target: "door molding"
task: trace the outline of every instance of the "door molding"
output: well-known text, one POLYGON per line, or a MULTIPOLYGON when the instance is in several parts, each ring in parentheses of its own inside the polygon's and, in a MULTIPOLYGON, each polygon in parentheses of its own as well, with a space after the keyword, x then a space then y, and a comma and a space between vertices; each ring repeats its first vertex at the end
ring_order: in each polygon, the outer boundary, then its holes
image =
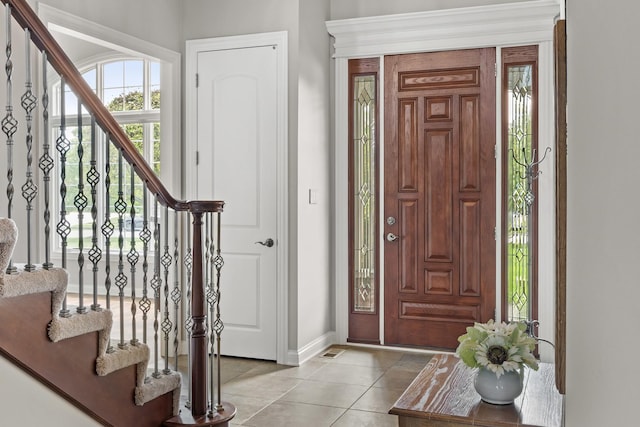
POLYGON ((186 99, 185 114, 186 138, 184 160, 184 166, 186 186, 185 190, 187 199, 194 199, 197 177, 197 169, 188 167, 196 163, 197 149, 197 107, 196 84, 197 57, 199 52, 267 46, 274 46, 277 50, 277 152, 276 156, 277 182, 277 221, 276 246, 277 254, 276 279, 277 323, 276 327, 277 343, 277 364, 292 364, 288 352, 288 283, 288 260, 289 256, 288 243, 288 135, 287 131, 288 123, 287 87, 288 77, 287 67, 288 59, 288 39, 286 31, 192 40, 186 41, 186 99))
MULTIPOLYGON (((335 295, 344 297, 336 297, 336 338, 338 343, 346 343, 348 331, 348 213, 346 207, 348 202, 348 60, 352 58, 373 57, 395 54, 491 47, 496 47, 498 59, 501 47, 529 44, 539 44, 539 139, 551 143, 555 137, 553 96, 546 93, 553 85, 553 24, 560 14, 561 4, 556 0, 545 0, 508 4, 484 6, 331 21, 326 22, 327 31, 334 37, 335 82, 334 129, 334 219, 335 223, 333 241, 335 295)), ((545 320, 540 325, 540 336, 553 339, 555 327, 555 304, 553 283, 549 283, 539 294, 540 318, 545 320)), ((539 270, 547 272, 538 276, 541 282, 555 271, 555 242, 548 238, 540 240, 539 270)), ((541 194, 549 193, 545 200, 540 199, 540 213, 551 214, 551 222, 555 222, 553 193, 554 183, 554 170, 550 167, 539 184, 541 194)), ((496 114, 497 144, 500 153, 500 108, 497 104, 496 114)), ((384 124, 379 118, 380 146, 383 146, 384 124)), ((553 359, 553 351, 542 348, 542 358, 553 359)), ((499 220, 500 205, 496 209, 498 234, 501 226, 499 220)), ((496 184, 501 183, 499 163, 496 172, 496 184)), ((496 296, 502 295, 497 283, 496 296)), ((497 63, 498 79, 501 66, 497 63)), ((541 223, 540 237, 544 236, 541 223)), ((502 99, 499 92, 495 99, 502 99)), ((381 86, 381 98, 385 89, 381 86)), ((496 264, 496 272, 502 267, 496 264)), ((385 112, 380 108, 381 118, 385 112)), ((501 85, 495 85, 498 92, 501 85)), ((382 282, 380 292, 384 291, 382 282)))

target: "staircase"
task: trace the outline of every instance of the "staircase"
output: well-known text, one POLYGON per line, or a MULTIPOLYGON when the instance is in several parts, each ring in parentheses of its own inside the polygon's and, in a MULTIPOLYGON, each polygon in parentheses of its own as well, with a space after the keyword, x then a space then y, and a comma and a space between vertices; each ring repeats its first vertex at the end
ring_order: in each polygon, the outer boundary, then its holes
POLYGON ((66 290, 68 276, 65 270, 57 268, 45 269, 15 274, 5 274, 16 242, 17 230, 13 221, 3 217, 0 222, 0 321, 3 326, 0 330, 0 344, 4 355, 38 379, 52 388, 104 425, 123 426, 158 426, 179 411, 180 384, 181 378, 177 371, 145 382, 150 348, 142 343, 121 351, 107 352, 112 323, 112 312, 105 310, 73 315, 67 319, 59 316, 66 290), (25 313, 29 313, 29 321, 25 321, 25 313))
POLYGON ((1 0, 5 5, 4 23, 6 84, 0 92, 0 102, 6 106, 1 128, 6 142, 6 156, 0 157, 0 168, 6 168, 0 183, 6 190, 6 216, 0 219, 0 357, 4 357, 105 426, 228 426, 235 413, 235 407, 221 399, 221 334, 224 327, 219 310, 223 261, 220 245, 220 224, 223 201, 184 201, 172 196, 83 78, 25 0, 1 0), (62 116, 57 137, 49 129, 51 71, 58 75, 62 116), (65 89, 72 90, 79 102, 75 117, 65 117, 65 89), (76 164, 67 161, 72 146, 65 134, 73 127, 64 122, 77 123, 76 164), (67 293, 71 270, 78 286, 77 305, 72 311, 67 293), (186 352, 189 373, 184 380, 178 372, 178 359, 186 352), (24 46, 25 66, 17 65, 16 46, 24 46), (53 265, 51 252, 61 251, 61 265, 53 265), (77 222, 69 223, 69 203, 74 205, 77 222), (116 170, 111 170, 110 151, 118 156, 116 170), (68 248, 73 233, 80 234, 75 248, 68 248), (102 166, 96 160, 101 149, 107 154, 102 166), (181 401, 180 394, 183 381, 189 396, 181 401), (24 87, 17 88, 17 76, 24 80, 24 87), (130 172, 130 182, 124 183, 125 170, 130 172), (143 188, 142 195, 135 193, 136 183, 143 188), (91 135, 82 135, 87 126, 91 135))

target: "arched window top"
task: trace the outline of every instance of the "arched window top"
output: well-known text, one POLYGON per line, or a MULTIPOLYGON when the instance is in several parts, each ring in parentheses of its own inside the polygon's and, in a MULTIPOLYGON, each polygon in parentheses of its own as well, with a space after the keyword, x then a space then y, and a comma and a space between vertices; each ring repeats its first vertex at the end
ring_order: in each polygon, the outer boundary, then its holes
MULTIPOLYGON (((101 61, 96 61, 81 68, 82 76, 111 113, 116 116, 121 112, 135 112, 159 115, 160 105, 161 83, 160 72, 161 66, 160 62, 142 58, 128 58, 112 58, 101 61)), ((77 98, 69 89, 65 87, 65 115, 77 114, 77 98)), ((56 96, 60 96, 60 81, 53 85, 52 93, 56 96)), ((53 115, 58 117, 61 113, 59 103, 55 101, 53 115)))

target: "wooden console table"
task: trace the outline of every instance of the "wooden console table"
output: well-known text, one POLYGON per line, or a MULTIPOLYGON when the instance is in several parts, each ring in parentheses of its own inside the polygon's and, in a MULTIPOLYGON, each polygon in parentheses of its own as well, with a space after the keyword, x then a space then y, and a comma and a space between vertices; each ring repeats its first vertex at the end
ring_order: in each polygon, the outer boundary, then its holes
POLYGON ((524 387, 522 393, 512 405, 494 405, 482 402, 473 385, 475 371, 467 367, 454 355, 435 355, 396 402, 388 413, 399 415, 399 427, 461 427, 465 426, 504 427, 562 427, 563 398, 555 388, 553 364, 541 363, 538 372, 525 368, 524 387))

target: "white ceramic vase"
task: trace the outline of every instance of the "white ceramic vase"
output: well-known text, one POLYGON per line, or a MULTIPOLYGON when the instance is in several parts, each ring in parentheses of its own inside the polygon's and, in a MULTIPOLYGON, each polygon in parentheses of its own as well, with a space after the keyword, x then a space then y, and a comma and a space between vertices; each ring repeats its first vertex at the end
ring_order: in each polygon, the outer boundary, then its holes
POLYGON ((495 373, 485 368, 480 368, 478 371, 474 381, 474 387, 483 400, 488 403, 500 405, 507 405, 513 403, 516 398, 521 394, 523 387, 523 370, 506 372, 498 378, 495 373))

